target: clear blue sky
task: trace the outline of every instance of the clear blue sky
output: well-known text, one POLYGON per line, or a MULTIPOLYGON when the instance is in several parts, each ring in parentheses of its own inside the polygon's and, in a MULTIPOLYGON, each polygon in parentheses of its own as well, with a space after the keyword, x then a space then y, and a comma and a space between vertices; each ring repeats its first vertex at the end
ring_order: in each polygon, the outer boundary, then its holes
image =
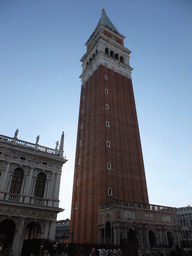
POLYGON ((12 137, 16 129, 19 129, 18 139, 35 142, 36 136, 40 135, 39 144, 53 148, 64 130, 65 134, 65 154, 69 161, 64 166, 62 176, 60 195, 60 206, 66 210, 58 215, 58 219, 70 218, 70 213, 76 139, 79 105, 81 64, 79 60, 86 51, 85 43, 95 28, 101 16, 101 9, 105 8, 107 15, 122 35, 126 36, 125 45, 132 52, 130 62, 134 69, 132 75, 146 173, 150 203, 177 207, 192 204, 192 140, 191 136, 192 118, 192 4, 191 0, 95 0, 67 0, 22 0, 8 0, 0 2, 0 129, 0 133, 12 137))

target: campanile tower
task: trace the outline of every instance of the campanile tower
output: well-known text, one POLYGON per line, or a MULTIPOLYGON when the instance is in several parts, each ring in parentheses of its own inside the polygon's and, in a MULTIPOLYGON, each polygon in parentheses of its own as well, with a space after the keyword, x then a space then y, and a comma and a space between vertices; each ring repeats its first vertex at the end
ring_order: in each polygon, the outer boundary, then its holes
POLYGON ((142 153, 133 89, 131 76, 132 68, 130 67, 129 60, 131 51, 124 47, 124 36, 119 33, 108 17, 103 9, 101 18, 96 28, 86 43, 87 50, 81 60, 83 69, 82 73, 80 77, 82 81, 77 140, 72 203, 71 220, 71 231, 74 243, 98 243, 98 211, 99 205, 116 200, 120 200, 144 203, 148 204, 148 196, 145 175, 142 153))

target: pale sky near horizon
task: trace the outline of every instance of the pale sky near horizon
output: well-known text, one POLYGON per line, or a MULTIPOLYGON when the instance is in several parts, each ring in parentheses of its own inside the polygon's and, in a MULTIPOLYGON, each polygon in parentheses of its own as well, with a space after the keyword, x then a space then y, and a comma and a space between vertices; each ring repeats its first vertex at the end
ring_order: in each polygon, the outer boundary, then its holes
POLYGON ((18 139, 35 142, 37 135, 40 135, 39 145, 55 148, 55 142, 60 139, 63 130, 65 134, 65 153, 68 161, 63 168, 60 192, 60 206, 66 210, 58 215, 58 219, 70 218, 73 176, 81 80, 80 82, 81 66, 80 59, 86 51, 85 43, 94 30, 101 16, 101 11, 104 7, 109 18, 121 34, 125 36, 125 46, 132 51, 130 63, 134 69, 132 75, 144 161, 150 202, 152 204, 180 207, 192 204, 192 139, 191 135, 192 117, 192 1, 188 0, 123 0, 75 0, 38 0, 30 1, 9 0, 0 2, 0 121, 0 134, 13 137, 16 129, 19 129, 18 139))

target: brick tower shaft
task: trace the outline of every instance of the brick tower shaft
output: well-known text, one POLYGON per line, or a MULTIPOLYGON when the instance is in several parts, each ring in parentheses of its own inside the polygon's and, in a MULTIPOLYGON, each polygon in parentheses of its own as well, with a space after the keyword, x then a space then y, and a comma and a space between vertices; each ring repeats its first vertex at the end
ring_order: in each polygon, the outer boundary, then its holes
POLYGON ((136 202, 148 204, 148 197, 142 152, 138 124, 134 97, 132 85, 131 73, 132 69, 129 64, 129 56, 131 52, 123 44, 124 37, 118 31, 109 19, 104 10, 102 16, 96 28, 86 44, 87 48, 87 53, 81 58, 83 69, 81 77, 82 81, 80 104, 78 130, 76 150, 72 204, 71 219, 71 232, 73 235, 73 242, 80 243, 98 243, 98 210, 100 205, 115 200, 120 200, 136 202))

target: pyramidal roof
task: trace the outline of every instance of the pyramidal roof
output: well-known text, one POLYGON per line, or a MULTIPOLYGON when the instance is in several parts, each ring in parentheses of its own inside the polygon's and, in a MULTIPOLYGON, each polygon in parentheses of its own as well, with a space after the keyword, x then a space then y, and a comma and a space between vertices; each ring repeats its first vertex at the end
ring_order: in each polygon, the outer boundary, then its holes
POLYGON ((92 34, 88 40, 85 45, 87 46, 90 41, 92 37, 100 26, 102 26, 102 25, 106 27, 115 33, 119 35, 124 39, 125 37, 121 34, 119 32, 110 20, 107 15, 104 8, 102 10, 102 15, 95 29, 92 34))
POLYGON ((118 30, 116 28, 110 20, 107 15, 104 8, 102 10, 102 15, 101 19, 100 19, 98 24, 97 27, 101 24, 105 25, 107 27, 115 32, 119 34, 118 30))

